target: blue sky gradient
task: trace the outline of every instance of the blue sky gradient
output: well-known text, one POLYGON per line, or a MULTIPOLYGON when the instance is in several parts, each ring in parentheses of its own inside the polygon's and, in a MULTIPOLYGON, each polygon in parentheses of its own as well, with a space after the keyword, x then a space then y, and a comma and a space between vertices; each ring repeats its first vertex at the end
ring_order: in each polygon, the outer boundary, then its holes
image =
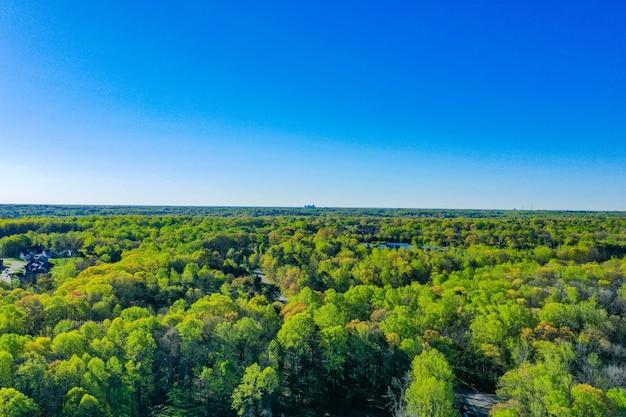
POLYGON ((300 205, 313 202, 321 206, 579 209, 626 210, 626 2, 590 1, 274 2, 44 2, 0 0, 0 174, 2 181, 0 203, 168 204, 195 205, 300 205))

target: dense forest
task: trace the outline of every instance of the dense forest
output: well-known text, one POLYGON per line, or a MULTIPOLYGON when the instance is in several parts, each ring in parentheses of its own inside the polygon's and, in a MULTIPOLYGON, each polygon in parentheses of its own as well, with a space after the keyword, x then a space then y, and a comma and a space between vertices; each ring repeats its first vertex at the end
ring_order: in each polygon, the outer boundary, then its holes
POLYGON ((0 284, 0 417, 163 417, 347 415, 373 414, 400 417, 459 417, 461 392, 494 393, 493 417, 579 417, 626 416, 626 215, 620 213, 514 212, 317 209, 223 209, 121 208, 92 208, 81 215, 81 207, 3 206, 0 212, 0 257, 7 261, 33 251, 52 253, 48 272, 16 274, 0 284))

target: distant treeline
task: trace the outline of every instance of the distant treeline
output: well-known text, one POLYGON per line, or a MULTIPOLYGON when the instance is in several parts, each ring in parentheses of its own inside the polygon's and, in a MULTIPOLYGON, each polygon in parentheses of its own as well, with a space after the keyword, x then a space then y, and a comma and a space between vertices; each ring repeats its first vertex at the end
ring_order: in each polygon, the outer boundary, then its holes
POLYGON ((332 215, 349 216, 412 217, 457 218, 495 218, 513 216, 527 217, 532 216, 569 216, 620 217, 626 215, 626 212, 606 211, 558 211, 536 210, 490 210, 468 209, 424 209, 402 208, 355 208, 319 207, 246 207, 224 206, 144 206, 122 205, 42 205, 6 204, 0 206, 0 218, 11 218, 45 216, 66 216, 115 215, 155 215, 216 216, 316 216, 332 215))

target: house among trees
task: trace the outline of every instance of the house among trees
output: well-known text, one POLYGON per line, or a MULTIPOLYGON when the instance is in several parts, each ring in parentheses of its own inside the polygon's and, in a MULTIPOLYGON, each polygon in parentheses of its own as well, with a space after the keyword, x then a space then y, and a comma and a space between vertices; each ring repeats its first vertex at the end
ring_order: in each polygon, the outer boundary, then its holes
POLYGON ((49 259, 53 257, 51 252, 44 250, 39 254, 32 250, 20 253, 19 258, 26 262, 25 271, 26 276, 33 276, 37 274, 43 273, 47 273, 51 266, 49 259))
POLYGON ((45 254, 45 250, 44 253, 37 255, 29 261, 26 266, 26 275, 34 275, 42 273, 46 273, 50 270, 51 265, 49 261, 49 257, 45 254))
POLYGON ((49 259, 56 258, 63 258, 70 257, 74 256, 74 252, 70 249, 56 251, 47 249, 43 249, 40 253, 33 249, 26 251, 19 254, 20 259, 26 262, 30 262, 34 260, 39 256, 44 256, 49 259))
MULTIPOLYGON (((29 262, 33 260, 37 254, 34 250, 28 250, 30 251, 20 252, 19 257, 22 260, 26 262, 29 262)), ((44 254, 45 254, 45 250, 41 253, 44 254)))

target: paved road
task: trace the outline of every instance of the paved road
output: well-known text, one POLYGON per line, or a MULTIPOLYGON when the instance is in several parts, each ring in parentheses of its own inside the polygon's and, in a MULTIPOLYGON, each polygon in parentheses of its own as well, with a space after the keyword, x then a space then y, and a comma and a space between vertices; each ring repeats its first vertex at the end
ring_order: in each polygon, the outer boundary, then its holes
POLYGON ((457 392, 460 405, 461 411, 463 417, 488 417, 491 409, 498 401, 498 399, 495 395, 477 392, 466 391, 457 392))
POLYGON ((25 267, 26 263, 20 260, 12 259, 4 259, 4 264, 5 268, 0 273, 0 281, 5 282, 11 285, 11 276, 19 272, 23 271, 24 267, 25 267))
POLYGON ((282 303, 286 303, 288 302, 288 298, 283 294, 279 286, 274 282, 269 279, 262 270, 258 269, 254 270, 254 274, 260 278, 262 284, 274 286, 278 288, 279 294, 277 298, 276 296, 276 300, 282 302, 282 303))

